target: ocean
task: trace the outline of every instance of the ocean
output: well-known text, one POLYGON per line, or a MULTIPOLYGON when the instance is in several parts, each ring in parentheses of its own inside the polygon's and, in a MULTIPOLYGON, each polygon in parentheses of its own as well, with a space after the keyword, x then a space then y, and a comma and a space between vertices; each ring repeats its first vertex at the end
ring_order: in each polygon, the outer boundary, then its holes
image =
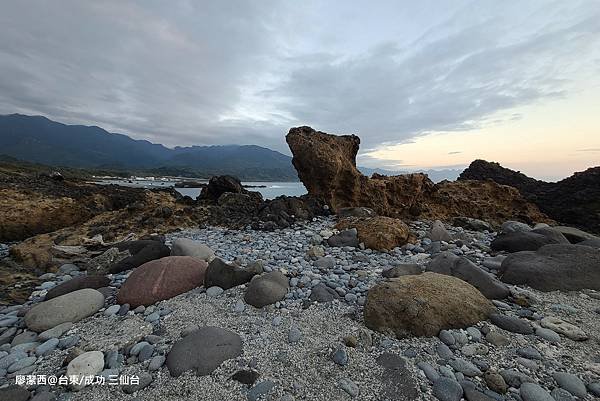
MULTIPOLYGON (((241 183, 255 188, 246 188, 250 191, 260 192, 264 199, 273 199, 280 195, 294 196, 298 196, 308 193, 301 182, 253 182, 243 182, 241 183)), ((128 179, 101 179, 95 182, 106 185, 111 184, 134 187, 151 188, 164 188, 173 187, 175 183, 184 180, 153 179, 155 180, 141 179, 130 180, 128 179)), ((189 196, 195 199, 199 194, 202 188, 174 188, 183 195, 189 196)), ((207 183, 207 180, 192 180, 201 183, 207 183)))

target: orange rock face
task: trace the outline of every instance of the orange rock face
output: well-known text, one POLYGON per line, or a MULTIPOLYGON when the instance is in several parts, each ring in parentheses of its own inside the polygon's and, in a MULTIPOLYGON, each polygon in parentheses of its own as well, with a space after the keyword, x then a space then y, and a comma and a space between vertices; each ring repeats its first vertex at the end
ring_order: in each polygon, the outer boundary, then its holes
POLYGON ((371 208, 380 215, 401 218, 446 219, 459 216, 464 216, 485 220, 493 224, 500 224, 505 220, 517 218, 529 223, 551 221, 533 204, 525 200, 515 188, 501 185, 488 181, 465 181, 433 183, 426 174, 417 173, 395 176, 383 176, 375 173, 372 177, 363 176, 356 167, 356 155, 359 149, 360 139, 354 135, 337 136, 324 133, 305 126, 290 129, 286 140, 293 154, 292 162, 309 193, 324 200, 335 210, 345 207, 362 206, 371 208))
POLYGON ((409 228, 405 223, 398 219, 380 216, 365 218, 348 218, 340 220, 336 225, 336 228, 343 230, 350 228, 356 228, 359 240, 368 248, 382 251, 385 250, 392 250, 393 248, 401 246, 414 239, 410 232, 409 228))

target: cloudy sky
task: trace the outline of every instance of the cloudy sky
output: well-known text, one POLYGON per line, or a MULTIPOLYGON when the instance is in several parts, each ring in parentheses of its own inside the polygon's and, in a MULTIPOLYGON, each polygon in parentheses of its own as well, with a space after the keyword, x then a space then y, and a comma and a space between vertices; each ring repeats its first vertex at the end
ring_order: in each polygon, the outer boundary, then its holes
POLYGON ((509 0, 337 1, 271 1, 74 1, 4 1, 0 7, 0 114, 17 113, 40 114, 62 122, 93 125, 167 145, 254 143, 289 153, 283 137, 291 126, 306 125, 331 133, 355 133, 361 137, 360 165, 400 170, 462 168, 475 158, 493 160, 539 178, 557 179, 600 162, 600 0, 509 0))

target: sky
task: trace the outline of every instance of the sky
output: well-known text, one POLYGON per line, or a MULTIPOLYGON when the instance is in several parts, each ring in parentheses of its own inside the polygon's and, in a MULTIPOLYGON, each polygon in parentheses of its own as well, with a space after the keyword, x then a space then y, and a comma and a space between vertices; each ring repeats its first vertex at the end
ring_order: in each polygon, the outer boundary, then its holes
POLYGON ((358 164, 395 170, 462 169, 477 157, 493 161, 540 179, 555 180, 600 163, 600 0, 423 0, 418 2, 321 0, 199 1, 28 1, 2 2, 0 12, 0 114, 18 113, 42 115, 64 123, 92 125, 165 145, 257 144, 290 154, 284 139, 290 127, 305 125, 329 133, 358 135, 362 140, 358 164))

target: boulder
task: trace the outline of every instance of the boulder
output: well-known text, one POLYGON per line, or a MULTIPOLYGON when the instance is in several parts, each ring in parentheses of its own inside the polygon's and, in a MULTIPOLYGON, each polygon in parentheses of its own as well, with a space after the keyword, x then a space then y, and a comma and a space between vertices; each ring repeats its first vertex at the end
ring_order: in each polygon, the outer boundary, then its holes
POLYGON ((443 252, 430 262, 426 270, 436 273, 453 276, 467 282, 475 287, 485 296, 489 299, 505 299, 509 294, 509 290, 507 286, 490 274, 481 269, 468 259, 463 257, 460 257, 450 252, 443 252))
POLYGON ((171 252, 171 256, 189 256, 203 261, 210 262, 214 259, 215 255, 214 251, 209 247, 203 243, 199 241, 192 240, 187 238, 178 238, 173 241, 172 246, 171 252))
POLYGON ((31 308, 26 314, 24 319, 27 326, 31 331, 41 332, 45 331, 65 322, 76 322, 95 313, 104 306, 104 297, 98 290, 87 288, 65 294, 43 302, 31 308))
POLYGON ((86 288, 91 288, 96 289, 108 286, 110 284, 110 280, 108 277, 96 275, 89 276, 81 276, 75 277, 54 287, 47 292, 45 299, 47 300, 78 290, 86 288))
POLYGON ((487 299, 473 286, 455 277, 428 272, 418 275, 411 275, 393 279, 377 284, 369 290, 364 310, 364 318, 366 326, 380 332, 393 334, 400 339, 411 335, 418 336, 436 336, 443 329, 466 328, 488 317, 495 309, 491 302, 487 299))
POLYGON ((150 261, 165 257, 170 255, 171 251, 168 247, 161 242, 150 240, 140 240, 136 241, 129 241, 118 244, 117 246, 120 251, 128 251, 132 255, 121 260, 110 266, 109 272, 114 274, 129 270, 134 269, 150 261))
POLYGON ((203 187, 198 198, 215 202, 225 193, 233 193, 246 194, 248 192, 237 178, 229 175, 223 175, 221 176, 215 176, 211 177, 207 186, 203 187))
POLYGON ((534 205, 523 198, 517 189, 498 184, 492 181, 470 181, 433 183, 426 174, 418 173, 393 176, 374 174, 370 177, 362 175, 356 166, 356 157, 361 139, 354 135, 332 135, 305 126, 291 128, 286 139, 293 155, 292 162, 298 173, 300 179, 311 196, 324 200, 336 212, 345 207, 368 207, 379 215, 398 218, 447 219, 460 216, 482 219, 498 225, 514 215, 532 221, 550 221, 547 217, 534 205))
POLYGON ((497 251, 517 252, 522 251, 535 251, 545 245, 554 244, 568 243, 567 239, 559 232, 549 228, 543 228, 534 230, 523 232, 516 231, 500 235, 490 243, 492 250, 497 251))
POLYGON ((433 222, 430 232, 428 233, 428 237, 433 241, 441 241, 450 242, 452 238, 450 234, 446 229, 444 225, 439 219, 433 222))
POLYGON ((376 250, 391 250, 396 247, 402 246, 408 242, 414 240, 407 225, 401 220, 393 218, 380 216, 369 218, 352 218, 341 220, 336 224, 336 228, 342 230, 353 228, 357 230, 359 242, 364 243, 365 247, 376 250))
POLYGON ((31 393, 25 388, 18 385, 13 384, 3 388, 0 388, 0 399, 4 401, 26 401, 30 399, 31 393))
POLYGON ((141 305, 148 306, 162 300, 168 299, 203 285, 207 267, 207 263, 188 256, 169 256, 156 260, 150 261, 135 269, 123 284, 118 294, 117 299, 120 304, 128 304, 133 308, 141 305))
POLYGON ((322 283, 320 283, 312 287, 310 297, 309 296, 310 301, 321 303, 328 302, 332 302, 333 300, 340 299, 339 294, 333 289, 329 287, 322 283))
POLYGON ((502 263, 498 276, 505 283, 520 285, 526 285, 542 291, 550 291, 559 290, 568 291, 586 289, 600 290, 600 250, 586 246, 561 244, 559 245, 546 245, 535 251, 517 252, 507 257, 502 263))
POLYGON ((279 271, 273 271, 253 278, 246 291, 244 298, 247 303, 258 308, 260 308, 274 303, 283 299, 287 293, 289 286, 287 277, 279 271))
POLYGON ((240 267, 228 264, 218 258, 214 258, 209 264, 206 272, 205 283, 205 287, 217 286, 225 290, 249 282, 254 276, 262 273, 263 269, 261 263, 257 262, 245 268, 240 267))
POLYGON ((374 210, 370 208, 364 207, 346 207, 344 208, 339 208, 336 213, 339 218, 356 217, 360 218, 369 217, 373 217, 377 215, 374 210))
POLYGON ((573 227, 563 226, 554 226, 553 228, 559 232, 565 237, 572 243, 579 243, 583 241, 598 238, 598 237, 594 235, 579 229, 573 227))
POLYGON ((166 363, 171 375, 175 377, 180 376, 183 372, 191 370, 195 371, 197 375, 202 376, 208 375, 214 371, 222 362, 239 356, 242 352, 242 344, 241 339, 236 333, 222 328, 206 326, 192 332, 176 342, 168 353, 166 363))
POLYGON ((502 223, 501 227, 500 232, 504 234, 508 234, 518 232, 528 232, 532 230, 532 228, 527 224, 517 221, 509 220, 502 223))
POLYGON ((131 256, 130 252, 128 250, 120 251, 117 247, 113 247, 108 249, 103 253, 87 262, 85 266, 85 270, 87 271, 88 275, 98 275, 102 276, 106 275, 110 273, 110 267, 115 264, 124 259, 131 256))
POLYGON ((595 248, 600 248, 600 238, 596 237, 596 238, 587 239, 583 241, 577 243, 577 245, 588 246, 595 248))
POLYGON ((327 240, 328 245, 332 247, 342 247, 346 246, 357 247, 359 246, 359 242, 358 235, 356 228, 352 228, 340 232, 331 236, 327 240))

